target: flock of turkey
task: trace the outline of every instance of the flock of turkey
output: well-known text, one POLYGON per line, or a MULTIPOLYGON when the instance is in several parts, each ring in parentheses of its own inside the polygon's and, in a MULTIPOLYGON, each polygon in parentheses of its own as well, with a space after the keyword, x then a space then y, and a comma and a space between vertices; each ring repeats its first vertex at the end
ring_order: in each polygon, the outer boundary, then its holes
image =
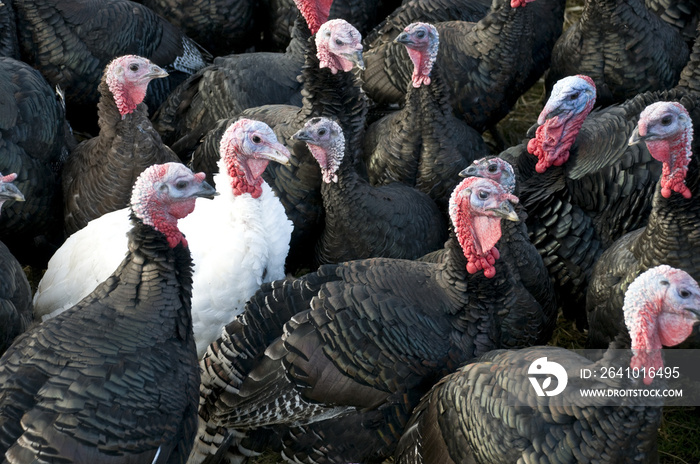
MULTIPOLYGON (((700 0, 583 0, 580 19, 564 29, 566 0, 1 0, 0 15, 0 463, 242 463, 270 451, 292 463, 493 463, 658 462, 662 407, 638 403, 562 406, 551 396, 513 407, 507 398, 532 394, 522 374, 538 359, 555 354, 568 372, 602 365, 615 350, 626 350, 630 367, 662 367, 661 346, 700 349, 700 142, 693 129, 700 125, 700 0), (544 97, 525 137, 512 144, 500 133, 519 98, 541 81, 544 97), (598 362, 549 345, 559 317, 573 322, 586 336, 586 347, 607 350, 598 362), (23 269, 41 269, 41 280, 31 285, 23 269)), ((648 376, 625 387, 654 383, 648 376)), ((593 389, 613 387, 600 378, 593 389)))

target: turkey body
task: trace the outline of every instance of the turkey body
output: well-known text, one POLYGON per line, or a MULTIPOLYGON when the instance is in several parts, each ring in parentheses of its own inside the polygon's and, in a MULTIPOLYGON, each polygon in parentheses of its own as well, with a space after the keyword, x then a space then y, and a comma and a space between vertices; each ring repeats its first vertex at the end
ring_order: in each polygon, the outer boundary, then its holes
POLYGON ((69 150, 65 132, 65 111, 52 88, 40 74, 25 63, 11 58, 0 57, 0 99, 4 108, 0 113, 0 172, 18 174, 15 184, 25 195, 25 201, 6 205, 0 220, 0 238, 21 262, 43 267, 51 255, 63 240, 62 198, 60 170, 69 150))
POLYGON ((59 0, 21 0, 12 2, 16 13, 21 58, 40 71, 52 86, 58 86, 66 92, 67 116, 74 129, 94 134, 98 129, 95 124, 95 108, 99 100, 98 86, 105 66, 117 56, 135 54, 146 57, 170 73, 168 78, 155 84, 149 93, 147 104, 152 111, 156 109, 175 86, 188 75, 205 66, 210 57, 207 53, 200 50, 195 43, 175 27, 146 7, 127 0, 59 0))
MULTIPOLYGON (((687 97, 675 103, 656 103, 657 112, 652 114, 650 104, 648 120, 642 113, 637 133, 632 135, 630 140, 646 141, 651 152, 659 151, 658 139, 672 148, 663 148, 654 158, 664 161, 663 176, 657 184, 653 197, 652 210, 646 226, 623 236, 602 254, 593 271, 587 295, 586 307, 589 326, 588 346, 599 347, 615 337, 624 327, 621 310, 625 291, 637 275, 654 266, 665 264, 682 269, 695 278, 700 277, 699 238, 700 208, 694 198, 700 192, 700 169, 694 152, 698 151, 698 144, 692 136, 693 123, 698 120, 697 100, 687 97), (663 192, 669 173, 687 170, 684 182, 691 196, 687 197, 677 191, 663 192), (679 164, 678 159, 686 159, 686 168, 679 164), (669 121, 659 122, 662 116, 667 116, 669 121), (663 153, 669 153, 670 159, 663 159, 663 153), (670 128, 663 132, 659 127, 670 128)), ((700 336, 696 330, 683 346, 697 348, 700 344, 700 336)))
POLYGON ((653 12, 679 32, 690 48, 695 41, 697 25, 700 18, 700 4, 694 0, 673 1, 665 0, 645 0, 645 4, 649 11, 653 12))
POLYGON ((680 33, 645 7, 643 0, 586 0, 580 20, 567 30, 556 43, 552 52, 551 65, 545 77, 545 86, 548 92, 559 79, 576 74, 585 74, 593 79, 598 90, 597 105, 604 106, 622 102, 646 91, 665 90, 675 86, 688 59, 688 48, 680 33))
MULTIPOLYGON (((200 435, 193 451, 206 454, 212 439, 225 428, 234 428, 233 435, 270 424, 293 425, 320 419, 343 421, 343 414, 353 415, 357 411, 371 411, 381 417, 371 437, 375 445, 366 448, 391 450, 417 395, 433 382, 437 373, 451 370, 459 359, 468 359, 499 343, 501 313, 497 309, 510 308, 512 281, 498 259, 492 261, 497 268, 490 278, 467 263, 481 262, 467 251, 469 239, 461 225, 470 214, 464 208, 487 209, 494 215, 513 217, 508 195, 494 182, 486 179, 468 180, 463 189, 456 188, 454 216, 458 231, 446 245, 451 251, 441 263, 376 258, 322 266, 316 271, 300 278, 274 282, 260 288, 239 319, 228 325, 222 338, 213 344, 201 362, 203 373, 200 414, 200 435), (478 202, 478 196, 489 191, 485 205, 478 202), (271 400, 278 404, 265 406, 271 400)), ((365 460, 367 456, 328 456, 328 460, 355 462, 365 460)), ((498 224, 496 216, 490 217, 489 224, 498 224)))
POLYGON ((559 347, 530 347, 517 350, 494 350, 439 381, 415 409, 398 446, 395 461, 400 464, 436 463, 449 464, 469 462, 481 464, 491 463, 542 462, 571 463, 603 461, 621 463, 658 463, 657 436, 661 420, 661 402, 638 397, 616 398, 601 396, 582 398, 581 390, 596 391, 655 388, 663 381, 651 378, 612 378, 602 375, 586 379, 580 374, 584 368, 598 373, 607 368, 658 368, 664 366, 661 354, 649 354, 662 347, 659 338, 667 345, 675 345, 688 335, 700 318, 700 287, 686 272, 666 266, 659 266, 642 275, 636 287, 631 286, 624 306, 630 332, 623 333, 602 355, 592 359, 559 347), (554 395, 536 395, 527 378, 539 383, 543 378, 537 373, 556 375, 558 393, 544 381, 544 390, 554 395), (679 336, 664 337, 677 331, 679 336))
POLYGON ((98 109, 100 132, 97 136, 81 142, 72 152, 66 161, 62 173, 62 186, 64 202, 64 225, 66 234, 70 235, 87 225, 89 221, 109 212, 126 207, 134 181, 145 168, 154 164, 180 161, 173 151, 164 144, 149 120, 146 105, 134 96, 141 86, 144 93, 151 79, 163 77, 165 71, 142 57, 128 55, 113 60, 105 69, 99 88, 101 97, 98 109), (127 110, 124 102, 133 100, 134 104, 127 110), (137 67, 135 71, 126 70, 133 66, 137 67))
MULTIPOLYGON (((162 462, 183 461, 191 446, 195 430, 199 374, 190 316, 191 278, 191 257, 174 223, 166 234, 155 228, 165 224, 143 212, 155 206, 134 201, 134 225, 129 236, 129 252, 115 272, 91 294, 74 307, 55 318, 39 325, 19 337, 0 359, 0 451, 6 463, 44 461, 85 463, 162 462), (144 220, 157 225, 145 225, 144 220)), ((159 200, 168 195, 171 219, 194 207, 194 197, 213 195, 213 189, 181 165, 149 170, 143 182, 160 191, 159 200), (157 187, 148 180, 162 180, 157 187)))
POLYGON ((14 10, 12 6, 12 2, 9 0, 0 5, 0 57, 8 57, 16 59, 19 59, 19 47, 16 29, 16 20, 14 10))

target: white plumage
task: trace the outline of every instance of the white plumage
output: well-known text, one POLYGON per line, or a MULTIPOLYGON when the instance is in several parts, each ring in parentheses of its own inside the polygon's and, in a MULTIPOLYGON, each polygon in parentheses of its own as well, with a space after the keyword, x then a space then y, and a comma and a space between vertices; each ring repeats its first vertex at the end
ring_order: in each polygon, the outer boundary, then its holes
MULTIPOLYGON (((284 266, 293 226, 278 198, 260 176, 269 159, 285 163, 290 155, 268 126, 258 121, 240 120, 230 127, 222 138, 222 155, 224 142, 231 148, 240 152, 228 159, 252 166, 232 171, 240 174, 232 189, 231 164, 224 155, 218 162, 219 171, 214 178, 219 195, 214 200, 198 201, 194 212, 180 221, 179 227, 188 241, 194 264, 192 300, 192 316, 198 355, 202 356, 210 343, 220 336, 221 328, 242 311, 245 303, 264 282, 285 278, 284 266), (241 184, 250 191, 241 193, 241 184), (242 137, 230 143, 231 137, 242 137), (252 143, 254 137, 261 142, 252 143)), ((123 259, 127 249, 126 234, 131 227, 128 209, 122 209, 94 219, 84 228, 70 236, 49 261, 47 270, 40 282, 34 298, 35 317, 44 319, 55 316, 79 301, 110 275, 123 259)))

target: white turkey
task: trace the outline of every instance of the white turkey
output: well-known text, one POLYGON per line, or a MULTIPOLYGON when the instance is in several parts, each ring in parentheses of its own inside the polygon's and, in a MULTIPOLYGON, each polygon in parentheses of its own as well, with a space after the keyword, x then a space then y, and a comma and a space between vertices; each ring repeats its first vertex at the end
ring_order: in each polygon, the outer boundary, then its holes
POLYGON ((179 163, 149 166, 136 181, 130 203, 132 227, 129 233, 128 252, 114 272, 89 295, 59 316, 36 326, 16 339, 0 360, 0 455, 7 464, 50 462, 75 463, 159 463, 184 461, 192 445, 197 422, 197 391, 200 380, 190 309, 192 282, 192 262, 186 239, 178 229, 177 221, 194 211, 196 198, 213 197, 215 191, 204 179, 204 173, 195 174, 179 163))
MULTIPOLYGON (((203 354, 208 344, 220 336, 220 329, 242 310, 245 303, 263 282, 283 278, 285 274, 284 264, 288 252, 292 227, 279 200, 260 176, 270 161, 288 163, 289 153, 266 124, 257 121, 242 119, 230 126, 221 138, 219 170, 215 180, 219 195, 212 201, 198 206, 195 212, 180 222, 180 228, 188 239, 194 262, 192 314, 198 354, 203 354)), ((70 236, 51 259, 34 297, 35 315, 39 318, 58 314, 78 301, 114 270, 123 257, 129 225, 127 208, 94 219, 83 229, 70 236)))

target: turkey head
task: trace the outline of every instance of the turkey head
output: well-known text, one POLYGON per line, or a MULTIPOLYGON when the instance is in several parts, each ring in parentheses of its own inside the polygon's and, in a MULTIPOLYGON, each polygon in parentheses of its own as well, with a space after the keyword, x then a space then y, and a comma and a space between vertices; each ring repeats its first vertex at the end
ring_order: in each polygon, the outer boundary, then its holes
POLYGON ((469 166, 459 173, 461 177, 480 177, 490 179, 498 183, 509 193, 514 193, 516 182, 514 171, 511 164, 501 158, 495 157, 483 157, 475 161, 469 166))
MULTIPOLYGON (((643 372, 664 367, 660 349, 664 346, 673 346, 682 342, 691 334, 694 325, 700 322, 700 286, 687 272, 663 264, 640 274, 629 286, 625 295, 623 311, 626 325, 630 334, 631 344, 634 354, 630 364, 631 368, 645 368, 643 372)), ((650 385, 653 378, 645 375, 644 383, 650 385)))
POLYGON ((108 64, 105 70, 105 78, 117 106, 123 119, 128 114, 132 112, 144 100, 148 84, 154 79, 167 77, 168 73, 146 58, 135 55, 126 55, 117 58, 108 64))
POLYGON ((21 201, 25 201, 24 195, 20 191, 12 182, 17 178, 17 173, 12 173, 4 176, 0 173, 0 212, 2 209, 2 207, 6 201, 10 200, 21 201))
POLYGON ((483 269, 485 277, 494 277, 496 270, 493 264, 501 256, 495 246, 501 236, 501 229, 500 220, 505 219, 518 222, 518 217, 512 205, 518 203, 518 198, 508 192, 497 183, 489 179, 477 177, 471 177, 462 181, 455 189, 451 197, 449 211, 456 235, 467 259, 467 271, 473 274, 483 269))
POLYGON ((429 85, 431 81, 430 76, 438 51, 439 43, 439 35, 437 29, 432 25, 427 23, 417 22, 407 25, 403 32, 398 35, 394 41, 405 45, 410 58, 414 64, 414 68, 412 76, 412 85, 417 88, 423 85, 429 85))
POLYGON ((544 173, 548 167, 562 165, 569 159, 569 150, 573 144, 584 121, 593 108, 596 100, 596 86, 590 77, 582 75, 577 75, 561 79, 554 86, 551 94, 538 118, 538 125, 535 137, 528 142, 527 148, 528 152, 538 157, 536 168, 537 173, 544 173))
MULTIPOLYGON (((262 175, 271 160, 285 165, 289 165, 290 151, 278 141, 270 126, 262 122, 244 118, 237 121, 228 128, 223 135, 220 144, 220 154, 225 170, 229 174, 234 196, 249 192, 253 198, 259 198, 262 193, 262 175)), ((221 165, 219 170, 223 170, 221 165)))
POLYGON ((334 75, 340 70, 346 72, 351 71, 355 65, 364 70, 364 63, 362 55, 362 50, 361 35, 358 30, 351 25, 347 21, 340 19, 334 19, 324 23, 318 31, 315 38, 317 49, 317 56, 320 62, 320 68, 328 67, 334 75))
POLYGON ((686 109, 682 104, 675 102, 658 102, 648 106, 641 112, 638 124, 630 138, 629 143, 633 144, 645 141, 648 149, 652 156, 663 163, 662 176, 660 180, 661 188, 661 193, 664 198, 670 198, 672 192, 677 192, 687 199, 691 198, 691 193, 685 183, 688 167, 692 154, 691 146, 693 135, 692 121, 686 109))
POLYGON ((205 173, 199 173, 195 174, 182 164, 172 162, 152 166, 143 171, 137 180, 132 191, 131 206, 134 216, 141 219, 144 224, 150 225, 165 235, 171 247, 175 248, 179 243, 188 246, 184 236, 179 230, 177 224, 178 219, 182 219, 193 211, 195 206, 195 200, 200 197, 213 198, 217 193, 205 180, 205 173))
POLYGON ((341 128, 336 122, 326 118, 317 117, 307 121, 304 127, 292 136, 293 139, 306 142, 310 151, 319 164, 321 169, 323 181, 327 183, 338 181, 337 171, 344 157, 345 147, 345 139, 341 128))

